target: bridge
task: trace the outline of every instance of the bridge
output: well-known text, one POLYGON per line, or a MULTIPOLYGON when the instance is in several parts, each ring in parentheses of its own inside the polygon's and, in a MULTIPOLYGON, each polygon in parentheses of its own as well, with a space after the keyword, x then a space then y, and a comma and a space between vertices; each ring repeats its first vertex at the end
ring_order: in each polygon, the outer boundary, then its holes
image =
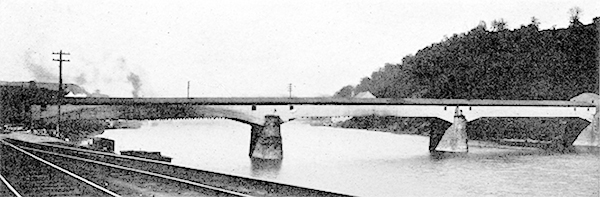
MULTIPOLYGON (((434 131, 441 134, 430 136, 430 150, 446 152, 468 152, 466 126, 471 121, 484 117, 570 117, 581 118, 592 123, 580 132, 576 139, 567 140, 566 144, 580 146, 600 146, 600 134, 597 128, 598 118, 594 101, 585 102, 567 101, 532 100, 475 100, 453 99, 368 99, 346 98, 64 98, 61 103, 61 116, 66 118, 99 119, 121 119, 142 120, 184 118, 225 118, 251 125, 250 157, 266 159, 282 159, 283 155, 280 128, 281 124, 298 119, 320 117, 350 117, 371 115, 405 117, 436 117, 453 124, 444 131, 434 131)), ((58 111, 57 102, 38 102, 31 107, 31 115, 33 120, 51 119, 56 117, 58 111)))

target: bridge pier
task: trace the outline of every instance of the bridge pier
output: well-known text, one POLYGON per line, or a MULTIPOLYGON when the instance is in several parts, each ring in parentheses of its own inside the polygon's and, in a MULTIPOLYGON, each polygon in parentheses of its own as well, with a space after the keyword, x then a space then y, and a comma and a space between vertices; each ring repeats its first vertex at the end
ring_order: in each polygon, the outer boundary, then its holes
POLYGON ((283 157, 282 144, 282 140, 280 130, 280 124, 284 122, 278 117, 280 116, 268 115, 265 118, 265 122, 264 126, 258 125, 252 125, 251 132, 250 146, 249 155, 252 158, 264 159, 273 160, 281 160, 283 157))
POLYGON ((453 124, 443 133, 436 131, 432 131, 430 134, 430 144, 429 148, 430 152, 437 152, 435 151, 444 152, 468 152, 467 137, 466 129, 467 121, 465 117, 458 107, 455 112, 453 124))
POLYGON ((598 127, 599 115, 597 112, 593 117, 591 123, 585 128, 581 132, 573 143, 573 146, 591 146, 600 147, 600 131, 598 127))

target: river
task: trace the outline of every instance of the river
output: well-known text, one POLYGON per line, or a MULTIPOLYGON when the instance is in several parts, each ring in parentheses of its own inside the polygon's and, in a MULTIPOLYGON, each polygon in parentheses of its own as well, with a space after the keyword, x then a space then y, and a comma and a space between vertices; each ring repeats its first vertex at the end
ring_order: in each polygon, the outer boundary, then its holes
POLYGON ((558 153, 531 148, 481 147, 469 147, 469 153, 445 157, 432 157, 428 150, 429 137, 410 135, 402 135, 362 130, 312 126, 298 122, 285 123, 281 126, 284 159, 277 163, 263 163, 253 162, 248 156, 251 126, 232 121, 219 119, 215 120, 199 119, 201 120, 179 120, 147 121, 138 129, 123 129, 107 130, 100 136, 115 140, 115 151, 136 150, 159 151, 166 156, 173 157, 172 164, 295 185, 360 196, 600 196, 600 158, 597 149, 570 153, 558 153))

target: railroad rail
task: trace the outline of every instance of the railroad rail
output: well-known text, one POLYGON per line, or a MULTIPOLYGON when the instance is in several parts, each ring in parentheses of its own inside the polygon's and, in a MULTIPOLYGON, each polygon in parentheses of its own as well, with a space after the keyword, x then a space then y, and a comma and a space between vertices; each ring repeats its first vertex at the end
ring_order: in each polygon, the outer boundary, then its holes
POLYGON ((2 141, 0 144, 2 153, 2 157, 0 173, 3 187, 9 191, 3 191, 2 195, 13 196, 119 196, 119 195, 98 185, 93 182, 52 163, 45 160, 12 144, 2 141))
POLYGON ((54 144, 32 143, 5 138, 6 144, 10 144, 29 152, 74 172, 104 186, 113 191, 120 194, 133 195, 140 190, 153 190, 158 193, 172 195, 179 194, 189 196, 192 191, 195 195, 218 196, 347 196, 341 194, 267 181, 200 170, 174 165, 169 163, 109 153, 93 151, 54 144), (130 189, 118 183, 124 183, 138 185, 137 189, 130 189))

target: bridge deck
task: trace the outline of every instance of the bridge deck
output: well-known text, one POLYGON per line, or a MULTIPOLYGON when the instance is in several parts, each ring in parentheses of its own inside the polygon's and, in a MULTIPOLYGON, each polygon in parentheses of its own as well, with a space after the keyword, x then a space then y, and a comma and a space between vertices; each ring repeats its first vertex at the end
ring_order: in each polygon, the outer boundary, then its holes
MULTIPOLYGON (((157 104, 180 104, 203 105, 304 105, 302 104, 311 105, 435 105, 458 106, 551 106, 574 107, 596 107, 596 105, 591 103, 554 100, 489 100, 475 99, 471 100, 465 99, 388 99, 384 98, 368 99, 332 98, 320 98, 316 97, 310 98, 286 98, 264 97, 244 97, 222 98, 215 97, 213 98, 64 98, 61 104, 82 105, 134 105, 157 104)), ((55 101, 51 101, 44 104, 55 104, 55 101)))

